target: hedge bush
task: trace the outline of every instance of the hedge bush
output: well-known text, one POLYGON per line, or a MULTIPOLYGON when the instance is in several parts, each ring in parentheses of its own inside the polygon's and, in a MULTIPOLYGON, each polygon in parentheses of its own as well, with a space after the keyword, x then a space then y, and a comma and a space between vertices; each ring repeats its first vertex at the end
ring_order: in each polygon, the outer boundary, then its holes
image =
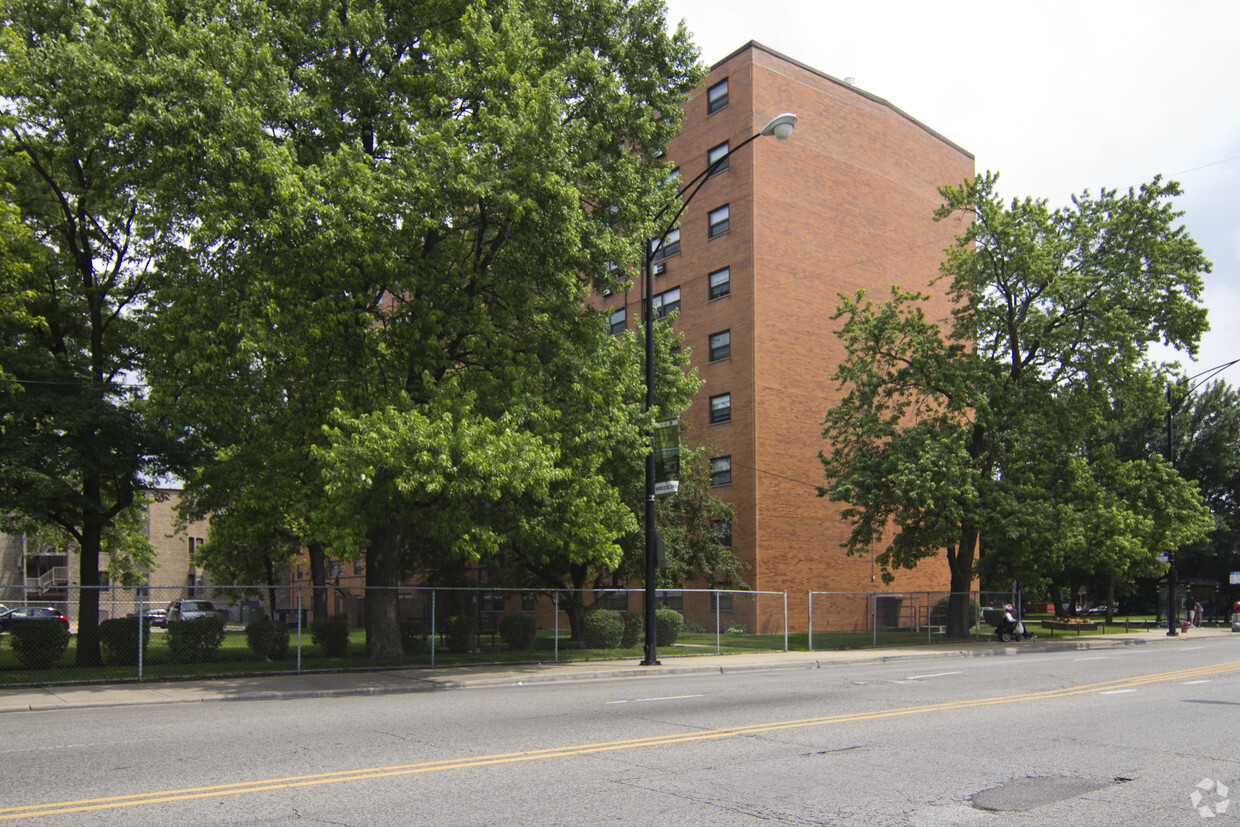
POLYGON ((474 651, 477 631, 477 621, 472 617, 459 615, 448 618, 445 625, 445 636, 448 650, 453 653, 465 653, 474 651))
POLYGON ((624 632, 624 623, 619 612, 607 609, 599 609, 585 615, 582 621, 583 640, 586 647, 592 649, 614 649, 620 647, 624 632))
POLYGON ((400 634, 402 649, 406 655, 411 656, 429 654, 431 650, 430 627, 425 621, 418 619, 405 619, 400 621, 400 634))
POLYGON ((245 631, 248 646, 257 660, 281 661, 288 658, 290 633, 287 624, 266 617, 262 617, 246 626, 245 631))
POLYGON ((334 614, 325 619, 313 621, 310 625, 312 641, 322 652, 323 656, 335 658, 345 656, 348 649, 350 629, 347 614, 334 614))
POLYGON ((537 636, 538 626, 537 618, 530 614, 511 614, 502 618, 499 624, 498 631, 506 646, 515 651, 532 651, 537 636))
MULTIPOLYGON (((101 650, 105 663, 112 665, 138 665, 138 617, 131 618, 117 618, 100 621, 99 632, 101 650)), ((148 650, 150 638, 150 620, 143 617, 142 644, 143 654, 148 650)))
POLYGON ((9 630, 10 642, 18 660, 23 667, 31 669, 42 669, 51 667, 60 660, 67 648, 70 638, 69 631, 60 619, 45 619, 25 620, 15 623, 9 630))
POLYGON ((641 612, 626 611, 621 613, 621 618, 624 626, 621 642, 621 648, 636 648, 643 638, 644 628, 644 618, 641 612))
POLYGON ((683 616, 677 611, 664 608, 656 611, 656 623, 657 645, 662 646, 669 646, 675 644, 684 625, 683 616))
POLYGON ((171 660, 177 663, 185 664, 211 661, 215 652, 223 641, 225 623, 223 617, 201 617, 188 620, 170 621, 167 625, 167 638, 171 660))

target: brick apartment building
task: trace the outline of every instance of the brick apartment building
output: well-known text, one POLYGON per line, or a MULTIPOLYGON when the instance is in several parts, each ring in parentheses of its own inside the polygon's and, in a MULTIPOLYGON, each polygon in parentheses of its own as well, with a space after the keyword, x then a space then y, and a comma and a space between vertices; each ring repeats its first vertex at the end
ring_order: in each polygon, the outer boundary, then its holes
MULTIPOLYGON (((688 102, 682 132, 666 153, 688 182, 783 111, 797 113, 800 120, 790 141, 761 138, 744 147, 706 181, 681 219, 679 234, 668 237, 654 270, 656 314, 679 309, 677 325, 705 384, 686 416, 686 442, 709 446, 717 495, 733 506, 732 551, 750 566, 746 579, 755 590, 786 592, 793 629, 804 628, 809 592, 947 590, 947 563, 931 560, 885 587, 871 558, 848 558, 840 546, 849 532, 838 507, 817 496, 815 486, 823 483, 821 421, 841 393, 830 377, 845 354, 830 321, 840 294, 864 289, 874 300, 885 300, 893 284, 926 290, 960 224, 932 221, 940 185, 959 182, 974 174, 973 155, 887 102, 752 41, 712 67, 700 91, 688 102)), ((615 331, 641 325, 641 279, 627 293, 607 297, 615 331)), ((765 631, 782 627, 783 600, 759 602, 756 624, 765 631)), ((938 318, 948 316, 945 298, 932 308, 938 318)))

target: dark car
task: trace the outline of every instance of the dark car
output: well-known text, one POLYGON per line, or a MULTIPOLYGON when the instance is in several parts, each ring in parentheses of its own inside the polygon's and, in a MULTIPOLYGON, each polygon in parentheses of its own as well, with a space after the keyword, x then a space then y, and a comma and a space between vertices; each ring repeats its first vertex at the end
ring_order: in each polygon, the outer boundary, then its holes
POLYGON ((0 631, 8 631, 15 623, 31 620, 59 619, 67 630, 69 626, 68 618, 60 611, 51 607, 20 607, 0 613, 0 631))
POLYGON ((185 599, 174 601, 167 606, 165 623, 208 617, 223 617, 223 613, 218 610, 211 601, 198 599, 185 599))
MULTIPOLYGON (((143 615, 151 626, 160 627, 166 627, 166 620, 167 614, 165 609, 159 608, 143 609, 143 615)), ((132 612, 127 614, 127 617, 133 618, 137 617, 137 613, 132 612)))

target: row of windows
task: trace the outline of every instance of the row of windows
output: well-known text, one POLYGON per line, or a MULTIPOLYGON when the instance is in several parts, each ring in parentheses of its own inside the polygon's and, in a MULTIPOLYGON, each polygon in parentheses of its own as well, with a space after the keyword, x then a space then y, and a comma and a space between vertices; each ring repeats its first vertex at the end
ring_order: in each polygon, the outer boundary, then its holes
MULTIPOLYGON (((670 230, 664 237, 651 239, 651 264, 656 264, 679 253, 681 249, 680 243, 681 237, 680 228, 670 230)), ((712 239, 728 233, 730 229, 730 205, 726 204, 710 211, 708 215, 708 239, 712 239)))
MULTIPOLYGON (((655 318, 662 319, 670 313, 680 309, 681 288, 678 286, 657 294, 653 298, 655 318)), ((709 274, 708 300, 712 301, 730 294, 730 268, 725 267, 709 274)), ((610 331, 614 335, 619 335, 626 329, 627 313, 623 307, 612 313, 609 318, 610 331)), ((712 361, 729 357, 730 351, 727 332, 718 335, 725 337, 717 342, 712 342, 712 361)))

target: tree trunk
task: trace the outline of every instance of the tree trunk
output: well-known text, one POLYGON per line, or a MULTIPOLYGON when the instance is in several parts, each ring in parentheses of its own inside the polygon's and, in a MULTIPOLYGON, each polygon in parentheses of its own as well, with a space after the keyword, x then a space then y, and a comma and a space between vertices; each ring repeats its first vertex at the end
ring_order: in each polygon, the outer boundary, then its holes
POLYGON ((326 585, 326 557, 322 543, 312 542, 307 547, 311 577, 312 595, 311 618, 315 621, 327 620, 328 615, 328 599, 326 585))
POLYGON ((961 525, 960 543, 954 551, 949 550, 948 556, 950 571, 950 594, 947 623, 947 634, 949 638, 963 638, 968 636, 970 630, 971 598, 974 574, 974 553, 978 537, 977 528, 966 522, 961 525))
POLYGON ((75 664, 79 667, 102 666, 98 626, 99 622, 99 562, 101 546, 102 526, 96 521, 90 521, 81 528, 80 543, 79 592, 75 664))
POLYGON ((1048 588, 1053 604, 1053 608, 1052 617, 1059 617, 1063 610, 1062 591, 1058 582, 1052 581, 1048 588))
POLYGON ((399 556, 402 533, 402 525, 394 521, 368 531, 365 572, 366 592, 364 601, 366 640, 366 657, 373 659, 395 659, 403 656, 399 630, 398 614, 399 556))
POLYGON ((268 617, 275 618, 276 614, 276 603, 277 599, 275 569, 273 560, 270 555, 265 557, 265 563, 268 591, 268 599, 269 603, 268 612, 268 617))
POLYGON ((583 641, 582 623, 584 616, 584 603, 581 593, 570 590, 562 590, 561 594, 560 609, 567 615, 570 631, 570 641, 583 641))

